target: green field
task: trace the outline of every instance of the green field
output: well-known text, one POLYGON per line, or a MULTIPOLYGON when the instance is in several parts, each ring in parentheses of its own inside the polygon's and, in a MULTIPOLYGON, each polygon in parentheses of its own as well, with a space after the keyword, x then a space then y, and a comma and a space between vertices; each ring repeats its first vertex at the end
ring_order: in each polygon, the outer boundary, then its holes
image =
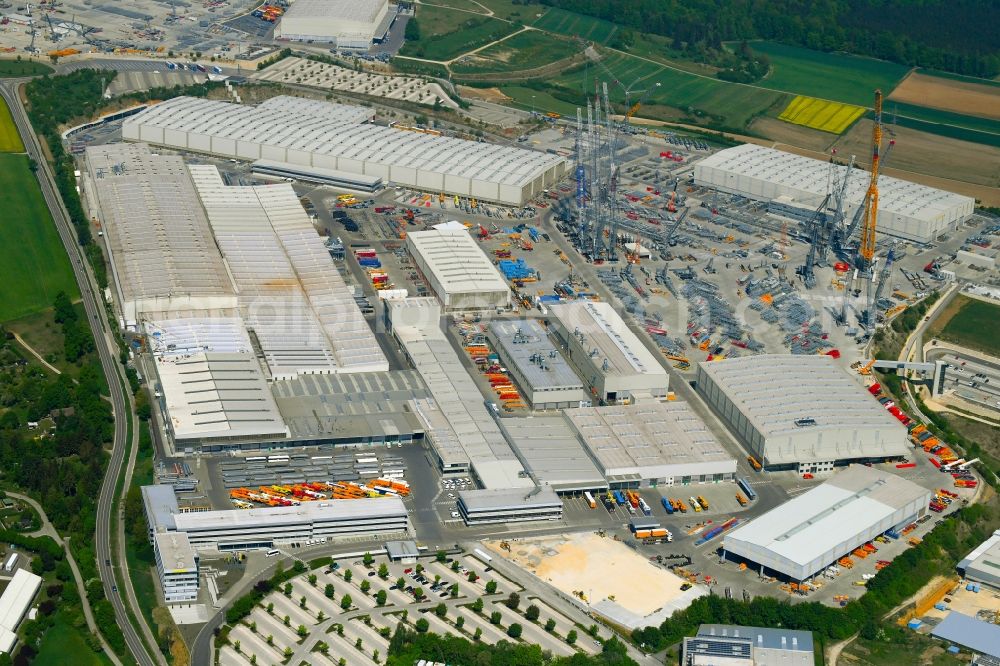
POLYGON ((532 109, 540 112, 545 111, 553 111, 569 117, 575 117, 576 105, 554 97, 548 92, 520 86, 502 86, 501 91, 513 99, 516 106, 525 109, 532 109))
POLYGON ((515 71, 536 68, 572 56, 579 50, 573 42, 557 38, 538 31, 525 31, 515 35, 476 54, 469 59, 454 63, 451 68, 456 74, 478 72, 500 72, 515 71))
POLYGON ((933 329, 935 334, 942 339, 995 356, 1000 358, 1000 337, 996 333, 997 324, 1000 320, 1000 305, 994 304, 959 294, 941 315, 940 323, 936 323, 933 329))
POLYGON ((755 51, 766 54, 771 59, 772 71, 768 76, 756 84, 763 87, 869 107, 873 105, 873 93, 876 88, 880 88, 886 98, 910 69, 905 66, 878 60, 842 54, 827 53, 770 42, 753 42, 750 47, 755 51))
POLYGON ((17 153, 24 152, 24 146, 5 100, 0 97, 0 153, 17 153))
POLYGON ((51 307, 57 292, 64 291, 74 299, 79 295, 70 264, 38 186, 26 155, 0 154, 0 210, 4 211, 0 230, 0 322, 18 318, 51 307))
MULTIPOLYGON (((781 100, 783 109, 790 97, 778 92, 731 84, 708 77, 698 76, 627 55, 612 53, 604 57, 603 62, 618 80, 633 91, 631 97, 632 103, 643 96, 641 92, 660 82, 660 87, 649 98, 649 103, 678 108, 694 121, 705 122, 737 130, 744 128, 753 117, 766 111, 781 100)), ((595 75, 602 82, 608 78, 603 70, 592 67, 557 78, 556 83, 577 94, 582 102, 584 93, 592 93, 595 75)), ((624 107, 624 92, 620 87, 609 83, 609 95, 620 113, 624 107)))
POLYGON ((9 59, 0 59, 0 78, 5 77, 15 77, 40 75, 52 73, 54 70, 47 65, 32 61, 9 59))
POLYGON ((96 653, 91 649, 79 631, 65 623, 57 621, 44 635, 38 648, 38 654, 31 663, 35 666, 64 666, 68 664, 75 666, 110 666, 111 662, 105 655, 96 653))
POLYGON ((468 12, 422 4, 417 11, 416 17, 419 23, 421 35, 418 41, 406 41, 400 51, 401 55, 440 61, 446 61, 510 34, 517 29, 512 23, 468 12))
POLYGON ((457 9, 463 9, 471 12, 487 14, 483 7, 493 12, 494 17, 506 20, 519 20, 525 23, 530 23, 536 15, 544 11, 544 7, 527 7, 521 4, 516 4, 511 0, 434 0, 433 4, 445 6, 457 9))
POLYGON ((996 146, 1000 145, 1000 121, 898 102, 890 100, 885 103, 884 114, 885 121, 950 137, 996 146), (947 125, 953 127, 941 127, 941 125, 947 125))
POLYGON ((534 27, 556 33, 583 39, 601 44, 607 44, 619 28, 616 24, 596 18, 585 16, 556 8, 551 8, 533 23, 534 27))

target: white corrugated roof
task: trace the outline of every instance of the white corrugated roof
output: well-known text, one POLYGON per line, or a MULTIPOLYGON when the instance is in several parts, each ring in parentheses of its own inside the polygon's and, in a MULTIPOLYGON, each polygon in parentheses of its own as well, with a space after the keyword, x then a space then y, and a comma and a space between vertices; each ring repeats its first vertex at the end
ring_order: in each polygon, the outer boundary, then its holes
POLYGON ((408 515, 401 499, 397 497, 386 496, 379 498, 369 498, 345 500, 309 501, 296 506, 259 508, 242 510, 223 510, 181 513, 174 517, 177 531, 187 532, 204 531, 265 529, 287 525, 301 525, 306 522, 368 519, 374 520, 408 515))
POLYGON ((287 431, 263 374, 242 321, 237 318, 216 317, 150 321, 146 323, 170 426, 177 439, 265 436, 285 436, 287 431))
POLYGON ((2 633, 2 643, 10 643, 10 634, 15 633, 16 629, 28 610, 42 583, 42 578, 24 569, 18 569, 13 576, 0 598, 0 633, 2 633))
MULTIPOLYGON (((695 167, 710 167, 734 174, 758 178, 812 195, 815 199, 814 205, 818 205, 828 192, 830 180, 830 166, 827 162, 753 144, 744 144, 716 152, 700 161, 695 167)), ((973 198, 880 174, 878 183, 879 193, 879 209, 930 222, 940 217, 945 211, 962 206, 971 206, 973 198)), ((852 208, 863 200, 868 186, 869 173, 855 168, 850 179, 846 199, 852 208)), ((834 166, 842 179, 847 166, 834 166)), ((811 201, 803 201, 807 206, 811 201)))
POLYGON ((407 233, 407 241, 413 251, 419 254, 437 281, 449 294, 495 292, 509 293, 509 288, 502 275, 466 229, 433 229, 407 233))
POLYGON ((239 290, 240 310, 258 340, 273 374, 283 375, 302 371, 349 372, 388 370, 388 363, 347 286, 305 213, 292 187, 287 184, 246 187, 227 187, 214 166, 191 165, 190 170, 216 238, 239 290))
POLYGON ((739 410, 766 437, 799 433, 804 426, 813 431, 849 428, 877 428, 885 430, 896 430, 903 436, 905 428, 827 355, 805 355, 775 354, 743 357, 700 363, 699 370, 709 376, 739 410), (798 419, 811 419, 816 422, 805 426, 795 425, 798 419))
POLYGON ((234 291, 188 173, 180 156, 152 154, 146 144, 118 144, 88 146, 86 157, 89 174, 95 189, 117 284, 125 300, 214 296, 233 297, 234 291))
POLYGON ((332 107, 326 115, 318 114, 314 103, 304 110, 302 102, 296 98, 276 97, 259 106, 249 106, 189 97, 179 97, 155 105, 125 120, 124 124, 155 127, 306 151, 313 153, 388 165, 407 165, 418 169, 518 187, 523 187, 566 160, 560 156, 520 148, 431 135, 370 124, 358 124, 356 113, 332 107))
POLYGON ((806 565, 866 530, 915 500, 930 495, 927 489, 893 474, 860 465, 853 465, 822 484, 751 521, 733 530, 727 538, 752 544, 801 565, 806 565))
POLYGON ((290 17, 303 20, 314 19, 336 19, 363 22, 374 22, 382 8, 388 4, 388 0, 295 0, 282 18, 290 17))

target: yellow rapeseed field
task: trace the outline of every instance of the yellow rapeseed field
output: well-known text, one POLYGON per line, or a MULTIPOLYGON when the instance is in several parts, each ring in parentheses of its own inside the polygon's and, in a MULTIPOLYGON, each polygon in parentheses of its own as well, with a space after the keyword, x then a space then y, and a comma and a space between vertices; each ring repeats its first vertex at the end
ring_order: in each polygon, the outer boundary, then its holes
POLYGON ((779 116, 780 120, 835 134, 841 134, 866 112, 863 107, 798 95, 794 98, 779 116))

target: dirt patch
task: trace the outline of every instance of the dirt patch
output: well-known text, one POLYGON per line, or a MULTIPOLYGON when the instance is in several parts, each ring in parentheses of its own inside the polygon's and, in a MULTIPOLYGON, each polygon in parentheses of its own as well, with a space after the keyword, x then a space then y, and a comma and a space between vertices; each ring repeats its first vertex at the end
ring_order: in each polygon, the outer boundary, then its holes
MULTIPOLYGON (((889 160, 890 167, 883 171, 889 175, 980 198, 985 203, 1000 204, 1000 171, 996 168, 1000 161, 1000 148, 945 137, 897 126, 894 130, 896 142, 889 160), (941 180, 937 183, 909 175, 896 175, 899 171, 930 176, 941 180), (985 187, 961 188, 962 182, 985 187)), ((864 119, 856 123, 853 128, 839 139, 835 144, 841 156, 857 155, 860 164, 866 164, 870 151, 872 121, 864 119)))
POLYGON ((891 100, 939 109, 962 114, 1000 120, 1000 88, 991 86, 930 76, 914 72, 909 75, 894 89, 889 98, 891 100))
POLYGON ((456 87, 459 94, 463 99, 473 99, 496 103, 503 103, 511 100, 511 98, 503 93, 500 89, 495 87, 489 88, 478 88, 460 85, 456 87))
POLYGON ((682 595, 681 586, 685 581, 672 573, 654 565, 619 541, 591 533, 579 533, 567 535, 520 540, 511 543, 512 553, 503 552, 494 544, 487 544, 494 550, 568 595, 578 597, 581 591, 590 605, 608 598, 631 612, 646 617, 682 595))
POLYGON ((817 151, 826 151, 830 145, 835 139, 828 133, 793 124, 769 117, 763 116, 754 120, 750 126, 750 130, 777 141, 803 147, 817 151))

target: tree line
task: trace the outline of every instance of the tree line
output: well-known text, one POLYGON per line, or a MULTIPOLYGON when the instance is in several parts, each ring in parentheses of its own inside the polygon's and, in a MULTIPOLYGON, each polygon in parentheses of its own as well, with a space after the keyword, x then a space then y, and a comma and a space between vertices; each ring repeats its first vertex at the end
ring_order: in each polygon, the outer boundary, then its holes
POLYGON ((992 0, 822 0, 804 3, 798 0, 633 0, 539 0, 543 4, 607 20, 636 30, 671 37, 675 51, 697 43, 719 51, 724 41, 767 39, 826 52, 841 51, 888 60, 910 66, 917 66, 988 78, 1000 73, 1000 4, 992 0))

